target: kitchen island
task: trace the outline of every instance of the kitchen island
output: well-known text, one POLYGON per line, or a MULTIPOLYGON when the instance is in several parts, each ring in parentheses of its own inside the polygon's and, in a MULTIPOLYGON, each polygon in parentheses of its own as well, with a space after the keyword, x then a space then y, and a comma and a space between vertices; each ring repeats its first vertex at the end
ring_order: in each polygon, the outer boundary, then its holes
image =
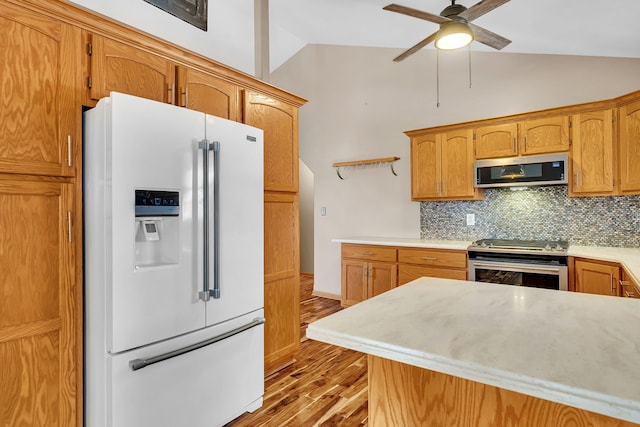
POLYGON ((640 321, 640 301, 586 294, 425 277, 365 301, 309 325, 306 334, 310 338, 369 354, 369 426, 408 425, 516 425, 520 426, 563 425, 629 426, 640 422, 640 371, 637 360, 640 353, 640 334, 634 328, 640 321))

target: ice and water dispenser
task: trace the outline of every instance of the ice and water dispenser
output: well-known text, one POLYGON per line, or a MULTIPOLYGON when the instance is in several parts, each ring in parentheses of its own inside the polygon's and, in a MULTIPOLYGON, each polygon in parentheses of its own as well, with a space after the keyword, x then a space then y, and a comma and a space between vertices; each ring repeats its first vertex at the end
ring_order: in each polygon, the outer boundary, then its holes
POLYGON ((178 263, 180 247, 179 241, 180 217, 180 195, 178 191, 147 190, 135 190, 135 223, 136 230, 135 243, 136 269, 150 267, 165 266, 178 263))

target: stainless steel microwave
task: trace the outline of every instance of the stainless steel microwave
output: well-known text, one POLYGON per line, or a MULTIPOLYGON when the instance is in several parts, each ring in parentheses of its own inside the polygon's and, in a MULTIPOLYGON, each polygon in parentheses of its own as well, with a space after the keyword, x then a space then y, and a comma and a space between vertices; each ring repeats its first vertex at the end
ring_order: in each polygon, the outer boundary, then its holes
POLYGON ((561 154, 553 154, 499 159, 481 160, 474 162, 475 187, 479 188, 502 187, 547 185, 568 184, 568 156, 565 152, 561 154))

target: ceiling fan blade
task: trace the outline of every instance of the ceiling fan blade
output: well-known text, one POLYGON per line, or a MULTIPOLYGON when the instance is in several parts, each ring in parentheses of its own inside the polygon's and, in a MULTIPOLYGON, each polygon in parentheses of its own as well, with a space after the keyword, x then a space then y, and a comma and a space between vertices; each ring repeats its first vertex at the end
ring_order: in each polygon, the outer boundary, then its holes
POLYGON ((437 15, 411 8, 395 4, 390 4, 382 9, 410 16, 429 21, 434 23, 439 24, 450 21, 450 19, 437 15))
POLYGON ((498 7, 506 3, 511 0, 481 0, 481 1, 472 6, 463 12, 461 12, 458 16, 463 18, 470 22, 489 12, 498 7))
POLYGON ((490 31, 471 23, 467 24, 472 28, 473 32, 474 32, 475 40, 486 45, 498 50, 500 50, 512 42, 508 39, 490 31))
POLYGON ((437 31, 426 38, 407 50, 400 55, 395 58, 394 57, 394 61, 398 62, 403 60, 414 53, 421 49, 428 44, 432 42, 436 37, 437 31))

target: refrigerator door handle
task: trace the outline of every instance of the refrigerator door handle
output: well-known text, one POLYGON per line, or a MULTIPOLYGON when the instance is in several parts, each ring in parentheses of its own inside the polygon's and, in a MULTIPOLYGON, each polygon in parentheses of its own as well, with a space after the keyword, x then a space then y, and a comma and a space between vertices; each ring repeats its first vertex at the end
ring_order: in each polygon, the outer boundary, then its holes
POLYGON ((203 150, 203 240, 203 289, 199 294, 199 298, 204 301, 208 301, 211 297, 216 298, 220 298, 220 291, 218 278, 219 250, 219 209, 218 205, 219 195, 219 175, 218 168, 219 160, 218 156, 219 150, 219 142, 216 141, 212 142, 206 139, 199 142, 199 149, 203 150), (213 221, 214 235, 213 253, 214 279, 214 290, 210 286, 210 251, 209 242, 210 230, 209 217, 210 209, 209 186, 209 151, 213 151, 214 155, 213 198, 214 217, 213 221))
POLYGON ((144 359, 136 359, 129 361, 129 365, 132 371, 136 371, 149 366, 202 348, 221 341, 265 323, 265 318, 260 317, 255 319, 251 322, 220 335, 208 339, 170 352, 144 359))

